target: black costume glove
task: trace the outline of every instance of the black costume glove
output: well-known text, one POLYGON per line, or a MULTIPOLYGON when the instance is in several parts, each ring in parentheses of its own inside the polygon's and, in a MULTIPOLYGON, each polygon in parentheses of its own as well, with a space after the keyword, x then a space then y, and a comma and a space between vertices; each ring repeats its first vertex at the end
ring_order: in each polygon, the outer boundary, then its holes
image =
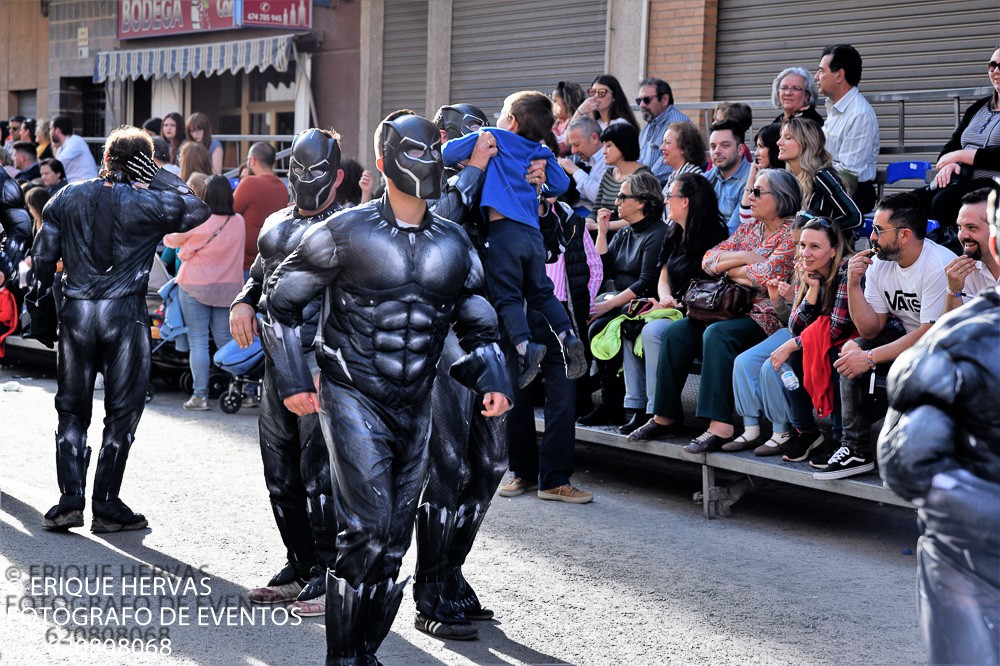
POLYGON ((147 185, 153 180, 156 175, 158 168, 150 156, 143 153, 138 153, 130 158, 125 167, 128 174, 133 180, 147 185))

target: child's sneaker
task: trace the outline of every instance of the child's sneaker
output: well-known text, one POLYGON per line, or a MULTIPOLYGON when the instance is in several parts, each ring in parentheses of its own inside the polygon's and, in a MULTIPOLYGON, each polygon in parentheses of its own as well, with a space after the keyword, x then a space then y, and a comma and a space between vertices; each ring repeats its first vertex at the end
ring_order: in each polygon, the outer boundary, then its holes
POLYGON ((525 388, 536 378, 540 370, 540 365, 546 353, 546 347, 542 345, 527 340, 525 352, 518 355, 518 363, 519 367, 518 384, 519 388, 525 388))
POLYGON ((561 341, 563 356, 566 368, 566 376, 570 379, 577 379, 586 375, 588 368, 588 364, 586 359, 584 343, 570 331, 565 334, 561 341))

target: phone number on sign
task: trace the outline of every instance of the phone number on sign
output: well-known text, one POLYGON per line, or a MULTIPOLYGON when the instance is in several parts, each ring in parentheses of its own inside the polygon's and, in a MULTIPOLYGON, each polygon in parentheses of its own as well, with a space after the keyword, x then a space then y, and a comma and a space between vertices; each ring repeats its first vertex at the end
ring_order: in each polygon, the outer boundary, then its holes
POLYGON ((84 646, 122 652, 137 653, 141 652, 168 655, 172 654, 172 645, 168 628, 129 629, 123 628, 112 629, 108 628, 101 629, 92 627, 88 629, 81 627, 72 629, 64 627, 52 627, 46 631, 45 639, 48 644, 84 646))

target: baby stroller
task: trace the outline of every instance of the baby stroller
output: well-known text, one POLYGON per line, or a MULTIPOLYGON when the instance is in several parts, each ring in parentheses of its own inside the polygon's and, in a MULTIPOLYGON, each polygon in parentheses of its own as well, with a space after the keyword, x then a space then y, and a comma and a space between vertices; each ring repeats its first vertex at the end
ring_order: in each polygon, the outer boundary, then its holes
POLYGON ((219 406, 222 411, 229 414, 237 413, 242 406, 244 398, 251 394, 259 404, 264 366, 264 354, 259 337, 255 337, 252 344, 246 349, 240 348, 234 339, 230 341, 216 352, 213 358, 214 364, 232 376, 227 389, 219 398, 219 406))

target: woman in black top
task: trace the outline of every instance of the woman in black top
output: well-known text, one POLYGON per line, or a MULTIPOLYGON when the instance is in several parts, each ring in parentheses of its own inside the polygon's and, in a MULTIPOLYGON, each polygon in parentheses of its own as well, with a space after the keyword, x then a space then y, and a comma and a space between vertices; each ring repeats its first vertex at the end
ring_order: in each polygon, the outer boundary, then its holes
MULTIPOLYGON (((650 171, 640 171, 628 177, 622 185, 616 201, 619 217, 629 225, 618 231, 609 245, 607 240, 611 211, 603 208, 598 214, 598 233, 596 248, 602 256, 605 279, 611 281, 615 295, 608 299, 597 301, 589 330, 590 339, 603 330, 631 300, 655 296, 658 270, 657 257, 667 230, 662 220, 664 203, 659 182, 650 171)), ((600 406, 579 420, 582 425, 621 423, 624 419, 622 408, 624 388, 618 376, 620 356, 598 363, 598 375, 601 386, 602 398, 600 406)))
MULTIPOLYGON (((660 270, 654 309, 683 308, 681 299, 691 280, 710 277, 702 269, 702 260, 707 251, 727 238, 729 229, 719 220, 717 197, 710 182, 698 174, 681 174, 672 182, 666 195, 668 226, 657 261, 660 270)), ((656 382, 656 364, 664 335, 673 320, 665 318, 651 320, 642 329, 641 335, 643 352, 642 358, 635 356, 632 341, 625 341, 624 362, 626 393, 625 406, 631 417, 619 430, 623 434, 629 434, 647 421, 646 413, 651 414, 656 382)))

